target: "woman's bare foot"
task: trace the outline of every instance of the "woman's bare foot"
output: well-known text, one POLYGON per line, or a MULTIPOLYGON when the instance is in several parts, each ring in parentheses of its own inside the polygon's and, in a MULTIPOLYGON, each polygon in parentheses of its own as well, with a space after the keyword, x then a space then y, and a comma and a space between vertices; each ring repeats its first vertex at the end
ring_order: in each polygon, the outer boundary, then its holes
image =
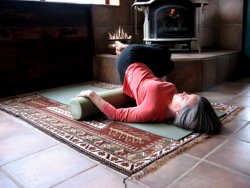
POLYGON ((115 47, 117 56, 118 54, 119 56, 123 49, 124 49, 129 45, 125 44, 124 44, 119 41, 115 41, 115 47))

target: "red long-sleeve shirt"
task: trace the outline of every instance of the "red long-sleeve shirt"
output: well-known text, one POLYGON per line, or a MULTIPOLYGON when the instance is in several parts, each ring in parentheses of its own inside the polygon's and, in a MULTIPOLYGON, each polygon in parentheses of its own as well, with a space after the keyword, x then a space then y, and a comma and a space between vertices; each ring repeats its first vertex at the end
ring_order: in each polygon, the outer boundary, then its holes
POLYGON ((125 75, 123 88, 123 92, 127 95, 134 99, 135 99, 137 106, 133 107, 116 109, 115 107, 108 103, 103 106, 102 110, 104 114, 114 120, 128 122, 161 122, 165 120, 165 116, 168 105, 171 101, 173 96, 177 91, 175 85, 169 82, 164 82, 159 78, 155 77, 151 70, 143 63, 132 63, 128 68, 125 75))

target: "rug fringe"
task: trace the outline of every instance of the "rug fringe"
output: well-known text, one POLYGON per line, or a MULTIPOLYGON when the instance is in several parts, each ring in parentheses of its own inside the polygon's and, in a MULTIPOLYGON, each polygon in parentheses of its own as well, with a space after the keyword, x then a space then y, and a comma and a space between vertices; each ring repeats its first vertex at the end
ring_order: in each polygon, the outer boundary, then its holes
POLYGON ((203 134, 183 146, 178 148, 174 151, 159 159, 146 167, 142 170, 131 175, 131 178, 136 180, 140 179, 148 174, 153 172, 155 171, 169 160, 174 157, 181 153, 190 148, 194 145, 198 143, 202 143, 205 140, 209 138, 210 138, 210 136, 206 134, 203 134))
POLYGON ((234 117, 240 113, 244 108, 242 107, 236 107, 233 111, 228 114, 227 115, 227 116, 221 119, 222 123, 224 124, 229 122, 234 119, 234 117))

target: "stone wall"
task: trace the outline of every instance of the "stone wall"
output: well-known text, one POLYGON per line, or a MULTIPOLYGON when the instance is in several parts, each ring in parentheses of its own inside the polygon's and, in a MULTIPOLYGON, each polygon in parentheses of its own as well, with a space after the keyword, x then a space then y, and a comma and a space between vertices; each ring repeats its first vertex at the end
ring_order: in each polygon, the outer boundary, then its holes
POLYGON ((203 14, 201 9, 197 10, 197 17, 196 21, 197 25, 197 35, 200 40, 200 43, 203 48, 207 48, 229 50, 241 50, 242 46, 243 26, 243 8, 244 0, 208 0, 209 4, 205 8, 203 14))

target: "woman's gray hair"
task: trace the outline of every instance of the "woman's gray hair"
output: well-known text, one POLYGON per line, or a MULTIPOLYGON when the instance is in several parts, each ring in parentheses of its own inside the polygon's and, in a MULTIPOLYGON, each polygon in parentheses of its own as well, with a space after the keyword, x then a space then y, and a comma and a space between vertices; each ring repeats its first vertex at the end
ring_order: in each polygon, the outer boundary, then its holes
POLYGON ((175 119, 174 124, 185 129, 192 130, 192 131, 200 133, 217 134, 219 133, 222 125, 220 120, 209 101, 204 97, 200 96, 199 95, 197 104, 193 106, 187 106, 182 108, 179 112, 175 119))

